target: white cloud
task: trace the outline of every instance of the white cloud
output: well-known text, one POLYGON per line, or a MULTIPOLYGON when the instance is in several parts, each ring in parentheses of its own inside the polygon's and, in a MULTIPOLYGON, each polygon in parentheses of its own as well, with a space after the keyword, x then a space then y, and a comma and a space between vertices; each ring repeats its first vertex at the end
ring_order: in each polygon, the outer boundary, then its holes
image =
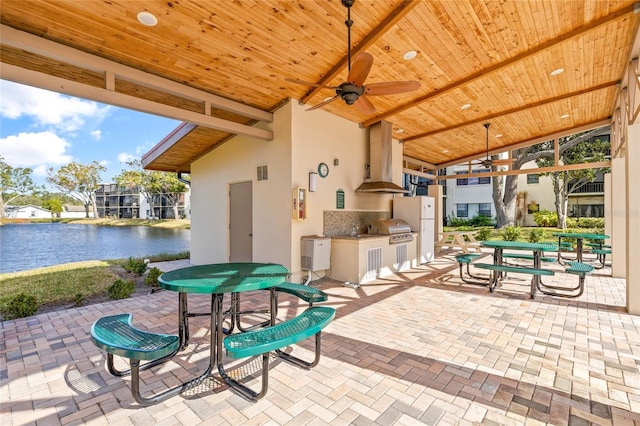
POLYGON ((102 136, 102 131, 100 130, 95 130, 91 132, 91 136, 96 140, 100 140, 102 136))
POLYGON ((102 107, 96 102, 74 98, 53 92, 7 81, 0 80, 0 90, 3 98, 0 104, 0 115, 12 119, 16 119, 25 115, 33 118, 40 126, 53 126, 60 131, 73 132, 84 126, 87 119, 95 119, 102 120, 109 112, 112 107, 106 106, 102 107))
POLYGON ((14 167, 28 167, 33 169, 35 175, 40 176, 46 175, 46 168, 55 166, 67 164, 73 160, 72 156, 65 153, 72 144, 51 132, 27 133, 23 132, 17 135, 13 135, 0 139, 0 151, 6 163, 14 167))
POLYGON ((120 153, 118 156, 118 161, 123 164, 134 160, 138 158, 138 157, 128 153, 120 153))

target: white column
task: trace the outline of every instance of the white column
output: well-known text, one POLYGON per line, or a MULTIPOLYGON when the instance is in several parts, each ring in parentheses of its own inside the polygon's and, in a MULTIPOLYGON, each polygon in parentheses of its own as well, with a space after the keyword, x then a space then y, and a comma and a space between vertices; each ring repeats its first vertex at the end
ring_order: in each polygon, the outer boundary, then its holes
POLYGON ((618 278, 625 278, 627 273, 626 268, 626 244, 627 240, 626 223, 626 167, 624 158, 612 158, 611 177, 611 197, 610 195, 611 207, 610 213, 611 219, 611 224, 610 233, 612 249, 612 276, 618 278))
POLYGON ((436 241, 439 239, 439 235, 443 232, 443 205, 444 201, 443 196, 443 185, 429 185, 427 195, 435 199, 435 233, 434 237, 436 241))
POLYGON ((640 124, 635 124, 628 127, 626 143, 626 228, 627 232, 626 261, 627 309, 629 313, 636 315, 640 315, 640 166, 640 124))
MULTIPOLYGON (((611 173, 606 173, 608 174, 604 174, 604 190, 603 188, 604 196, 604 234, 611 236, 612 230, 612 199, 611 201, 612 193, 612 184, 611 173)), ((611 240, 607 240, 605 244, 611 244, 611 240)))

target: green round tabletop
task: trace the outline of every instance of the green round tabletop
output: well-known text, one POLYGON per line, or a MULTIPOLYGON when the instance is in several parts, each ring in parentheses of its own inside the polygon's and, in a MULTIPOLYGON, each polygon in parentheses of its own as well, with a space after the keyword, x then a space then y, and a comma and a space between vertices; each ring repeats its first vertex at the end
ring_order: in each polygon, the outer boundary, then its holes
POLYGON ((265 289, 281 283, 285 281, 289 273, 287 268, 279 264, 263 263, 221 263, 186 267, 164 273, 158 279, 160 287, 167 290, 186 293, 215 294, 265 289))

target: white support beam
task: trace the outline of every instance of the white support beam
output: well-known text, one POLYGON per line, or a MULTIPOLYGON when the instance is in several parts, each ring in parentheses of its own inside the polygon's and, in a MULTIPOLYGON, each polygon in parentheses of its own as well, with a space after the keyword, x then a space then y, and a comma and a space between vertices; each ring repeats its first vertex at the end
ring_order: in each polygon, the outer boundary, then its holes
POLYGON ((242 124, 198 113, 148 100, 118 93, 102 88, 95 87, 34 71, 25 69, 9 64, 2 64, 0 71, 0 78, 20 83, 38 87, 65 94, 94 100, 103 103, 183 121, 236 134, 241 134, 269 141, 273 139, 272 131, 242 124))
MULTIPOLYGON (((236 113, 243 116, 260 121, 273 122, 273 114, 269 112, 234 101, 170 80, 94 55, 13 28, 5 25, 0 25, 0 32, 2 36, 1 44, 17 48, 52 59, 104 74, 111 73, 119 79, 132 82, 136 84, 187 99, 203 103, 209 102, 213 107, 236 113)), ((3 63, 3 67, 7 65, 3 63)))
POLYGON ((561 171, 572 170, 577 170, 591 168, 602 168, 611 167, 611 162, 609 161, 600 162, 564 165, 560 166, 529 169, 507 170, 483 173, 463 174, 437 176, 438 180, 456 179, 463 178, 472 178, 500 176, 510 175, 529 174, 535 173, 538 174, 561 171))
MULTIPOLYGON (((580 126, 572 128, 568 128, 559 132, 545 135, 529 140, 520 142, 489 151, 489 156, 503 153, 509 150, 515 150, 551 140, 599 128, 600 127, 609 126, 612 121, 608 118, 606 119, 600 120, 580 126)), ((437 168, 444 168, 465 163, 485 157, 486 153, 485 151, 484 153, 466 157, 437 165, 437 168)))

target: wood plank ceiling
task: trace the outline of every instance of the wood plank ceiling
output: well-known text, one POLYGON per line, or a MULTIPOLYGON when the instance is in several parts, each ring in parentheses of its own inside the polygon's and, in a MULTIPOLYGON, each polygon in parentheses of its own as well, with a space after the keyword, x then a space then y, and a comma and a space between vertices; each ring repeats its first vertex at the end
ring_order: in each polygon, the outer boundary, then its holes
MULTIPOLYGON (((612 115, 622 75, 638 32, 639 15, 634 12, 634 0, 543 1, 465 0, 450 1, 357 0, 351 10, 353 54, 367 50, 375 59, 366 83, 414 79, 421 83, 420 90, 404 94, 369 97, 377 111, 370 116, 337 100, 323 109, 366 126, 383 119, 392 122, 396 138, 404 141, 404 154, 422 162, 441 166, 485 155, 485 122, 490 122, 490 150, 505 151, 510 146, 578 127, 600 124, 612 115), (418 55, 407 61, 402 56, 413 49, 418 55), (556 69, 565 70, 556 76, 550 73, 556 69)), ((286 77, 335 86, 346 80, 347 31, 344 23, 347 11, 339 0, 134 1, 116 0, 51 1, 3 0, 0 4, 0 17, 2 25, 172 81, 271 113, 290 97, 312 106, 335 94, 328 89, 314 89, 285 81, 286 77), (147 11, 159 18, 156 27, 145 27, 135 18, 140 11, 147 11)), ((2 39, 0 49, 1 60, 0 77, 17 80, 16 74, 6 75, 1 68, 12 66, 92 87, 105 87, 105 72, 2 39)), ((191 162, 233 136, 235 132, 197 125, 184 126, 168 149, 157 148, 147 167, 161 170, 189 172, 191 162)), ((246 125, 254 124, 257 118, 221 109, 177 93, 116 76, 111 91, 246 125)))

